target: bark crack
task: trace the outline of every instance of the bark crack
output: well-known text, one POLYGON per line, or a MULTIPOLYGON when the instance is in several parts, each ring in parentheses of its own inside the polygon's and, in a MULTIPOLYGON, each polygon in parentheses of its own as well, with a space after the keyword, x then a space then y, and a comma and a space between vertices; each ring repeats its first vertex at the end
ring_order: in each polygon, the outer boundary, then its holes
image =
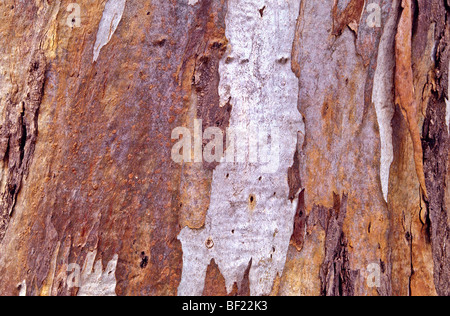
POLYGON ((6 119, 0 130, 0 156, 4 162, 6 174, 5 185, 0 197, 1 212, 0 215, 0 243, 3 239, 10 219, 13 213, 17 197, 22 185, 23 177, 27 176, 29 167, 34 153, 38 129, 38 114, 42 99, 45 82, 45 75, 47 64, 45 56, 42 51, 37 51, 34 55, 29 67, 26 81, 23 88, 22 93, 16 92, 11 93, 6 104, 6 119))

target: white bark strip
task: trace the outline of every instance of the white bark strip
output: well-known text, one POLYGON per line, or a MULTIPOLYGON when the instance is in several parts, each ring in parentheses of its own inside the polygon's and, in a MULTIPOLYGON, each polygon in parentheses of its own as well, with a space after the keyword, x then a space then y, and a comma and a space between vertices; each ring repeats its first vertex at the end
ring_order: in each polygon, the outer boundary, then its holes
MULTIPOLYGON (((448 133, 450 133, 450 100, 446 99, 445 98, 446 104, 446 122, 448 130, 448 133)), ((450 61, 449 59, 448 76, 448 88, 447 93, 449 99, 450 97, 450 61)))
POLYGON ((97 33, 96 42, 94 46, 93 59, 94 63, 98 59, 100 52, 103 46, 107 45, 117 28, 121 20, 125 6, 127 0, 109 0, 106 4, 104 9, 102 18, 100 22, 98 31, 97 33))
POLYGON ((290 56, 300 1, 270 0, 230 0, 228 6, 226 35, 230 48, 220 64, 220 79, 219 92, 222 105, 231 100, 232 107, 230 127, 239 132, 236 138, 237 146, 244 145, 252 148, 242 160, 223 159, 214 171, 209 209, 204 228, 200 230, 183 229, 179 236, 183 250, 183 267, 182 278, 178 291, 178 295, 202 295, 207 267, 213 257, 225 279, 227 288, 230 293, 234 283, 240 284, 251 259, 252 265, 249 275, 251 295, 270 294, 277 273, 282 274, 293 226, 296 204, 288 199, 289 189, 287 179, 288 168, 292 165, 297 143, 297 133, 304 130, 303 122, 297 108, 298 80, 291 70, 290 56), (254 146, 258 138, 265 139, 266 143, 270 143, 261 131, 268 131, 272 142, 279 141, 271 156, 260 144, 254 146), (260 131, 256 135, 249 132, 255 128, 260 131))
POLYGON ((384 28, 384 32, 380 41, 376 71, 375 72, 372 99, 375 106, 380 135, 381 147, 380 172, 380 177, 383 194, 386 203, 388 199, 389 180, 390 168, 393 161, 392 126, 391 123, 395 112, 394 105, 394 99, 393 90, 394 78, 395 60, 391 57, 395 55, 394 50, 395 35, 396 31, 395 26, 396 20, 398 13, 398 1, 394 0, 392 6, 393 6, 386 25, 384 28))
POLYGON ((26 280, 23 280, 21 284, 19 284, 20 289, 19 294, 20 297, 25 297, 26 295, 27 289, 26 280))

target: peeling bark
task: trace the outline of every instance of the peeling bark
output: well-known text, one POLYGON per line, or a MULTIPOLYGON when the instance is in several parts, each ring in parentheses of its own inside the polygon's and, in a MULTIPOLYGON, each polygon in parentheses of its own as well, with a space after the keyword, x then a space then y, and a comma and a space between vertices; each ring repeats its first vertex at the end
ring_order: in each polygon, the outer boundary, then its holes
POLYGON ((413 19, 412 14, 411 0, 402 0, 402 6, 403 10, 399 22, 396 40, 396 71, 395 76, 396 98, 396 103, 399 104, 405 117, 406 117, 414 148, 414 159, 416 166, 416 171, 421 187, 426 198, 428 197, 423 168, 423 154, 420 130, 418 124, 418 107, 414 97, 413 71, 411 61, 411 57, 412 29, 413 31, 412 23, 413 19))
POLYGON ((348 26, 357 31, 360 20, 364 6, 364 0, 356 0, 344 1, 336 0, 333 7, 333 35, 338 36, 342 34, 344 28, 348 26), (345 2, 347 4, 344 8, 345 2))
POLYGON ((324 210, 319 211, 320 215, 326 217, 319 219, 325 231, 326 236, 325 247, 325 257, 321 268, 321 272, 320 276, 322 284, 321 294, 325 296, 354 296, 354 276, 357 271, 351 271, 348 255, 348 242, 342 230, 347 211, 347 196, 344 195, 341 202, 340 196, 334 195, 334 205, 332 209, 324 210))
POLYGON ((4 189, 1 195, 0 207, 1 211, 0 216, 0 242, 2 241, 15 205, 17 196, 22 186, 23 178, 27 176, 29 167, 32 161, 34 152, 38 129, 38 115, 44 88, 46 66, 46 62, 44 54, 40 50, 34 54, 31 60, 26 81, 21 91, 14 91, 7 99, 5 108, 6 116, 6 121, 2 124, 0 132, 0 157, 7 167, 7 172, 4 176, 5 178, 4 189))
POLYGON ((450 1, 372 0, 277 1, 231 0, 77 1, 80 11, 63 1, 5 1, 0 2, 0 36, 4 45, 0 45, 0 295, 299 295, 349 296, 356 295, 450 295, 450 242, 449 127, 450 1), (191 161, 175 162, 172 158, 172 130, 181 127, 190 131, 191 161), (211 127, 222 136, 223 151, 214 162, 205 161, 204 150, 211 150, 212 140, 202 134, 211 127), (248 149, 241 157, 233 151, 232 128, 248 149), (265 132, 251 134, 251 128, 259 128, 265 132), (269 158, 278 153, 275 166, 269 158), (256 140, 268 147, 258 148, 256 140))

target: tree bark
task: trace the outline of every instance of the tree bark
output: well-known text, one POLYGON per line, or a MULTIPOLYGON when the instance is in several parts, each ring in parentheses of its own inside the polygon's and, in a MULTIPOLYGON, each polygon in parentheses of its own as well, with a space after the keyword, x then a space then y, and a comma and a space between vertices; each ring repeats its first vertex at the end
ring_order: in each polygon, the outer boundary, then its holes
POLYGON ((175 0, 129 1, 47 0, 25 1, 4 0, 0 5, 0 161, 0 295, 321 295, 332 296, 375 295, 450 295, 450 195, 449 182, 450 54, 450 0, 285 0, 175 0))

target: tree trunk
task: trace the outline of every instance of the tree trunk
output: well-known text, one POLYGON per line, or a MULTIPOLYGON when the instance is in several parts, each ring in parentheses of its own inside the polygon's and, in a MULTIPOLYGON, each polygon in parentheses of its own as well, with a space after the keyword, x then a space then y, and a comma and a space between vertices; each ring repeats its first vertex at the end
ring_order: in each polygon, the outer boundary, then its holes
POLYGON ((191 0, 23 1, 5 0, 0 5, 0 123, 0 295, 450 295, 450 251, 449 128, 450 0, 191 0))

